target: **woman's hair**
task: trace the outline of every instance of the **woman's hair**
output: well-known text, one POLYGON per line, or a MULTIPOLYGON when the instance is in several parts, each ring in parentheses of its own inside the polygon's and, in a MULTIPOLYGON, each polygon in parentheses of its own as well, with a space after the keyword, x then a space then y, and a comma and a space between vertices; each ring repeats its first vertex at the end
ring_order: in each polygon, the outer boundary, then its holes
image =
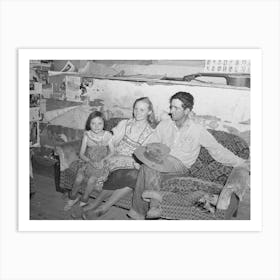
POLYGON ((148 110, 150 111, 150 115, 149 113, 147 120, 150 125, 154 128, 156 125, 156 121, 154 112, 153 105, 149 98, 147 97, 143 97, 136 99, 133 105, 133 113, 135 108, 135 107, 138 102, 140 102, 140 101, 145 103, 148 104, 148 110))
POLYGON ((171 103, 173 99, 177 99, 181 101, 183 103, 182 106, 184 110, 187 108, 191 109, 190 110, 190 112, 193 108, 194 103, 194 99, 192 95, 190 93, 186 92, 176 92, 170 99, 170 103, 171 103))
POLYGON ((97 117, 102 119, 104 123, 104 127, 105 125, 105 121, 106 121, 104 116, 102 112, 98 111, 95 111, 91 113, 88 117, 87 122, 86 120, 85 130, 90 130, 91 128, 90 129, 90 124, 92 119, 97 118, 97 117))

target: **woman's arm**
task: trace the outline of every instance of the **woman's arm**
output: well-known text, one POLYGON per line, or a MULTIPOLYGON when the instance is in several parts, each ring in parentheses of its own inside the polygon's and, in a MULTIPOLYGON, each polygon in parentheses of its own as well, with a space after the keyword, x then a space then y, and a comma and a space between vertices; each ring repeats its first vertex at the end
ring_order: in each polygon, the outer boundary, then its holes
POLYGON ((82 141, 80 152, 79 154, 80 158, 86 162, 90 162, 90 159, 89 158, 85 156, 85 153, 87 145, 87 136, 84 134, 82 141))
POLYGON ((130 120, 124 119, 126 120, 122 120, 112 129, 113 135, 112 140, 111 140, 113 144, 117 146, 122 139, 124 137, 127 124, 130 120))

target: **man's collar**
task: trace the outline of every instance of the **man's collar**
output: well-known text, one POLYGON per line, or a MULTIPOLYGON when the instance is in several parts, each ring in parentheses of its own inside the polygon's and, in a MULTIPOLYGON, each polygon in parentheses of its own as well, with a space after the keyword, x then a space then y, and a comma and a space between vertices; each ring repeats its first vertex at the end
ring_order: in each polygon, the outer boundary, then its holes
POLYGON ((193 121, 192 117, 190 116, 188 116, 188 117, 184 122, 181 127, 179 127, 175 124, 177 123, 171 119, 173 124, 177 129, 181 129, 186 127, 188 128, 191 124, 193 121))

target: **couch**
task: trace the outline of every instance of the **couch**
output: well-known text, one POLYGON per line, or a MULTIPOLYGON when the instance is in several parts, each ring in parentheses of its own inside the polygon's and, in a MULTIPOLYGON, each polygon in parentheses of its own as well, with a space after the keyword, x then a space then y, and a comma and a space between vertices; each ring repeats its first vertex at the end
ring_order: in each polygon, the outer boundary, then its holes
MULTIPOLYGON (((161 219, 206 220, 214 220, 229 219, 236 217, 240 201, 249 186, 248 175, 244 169, 225 166, 215 161, 203 146, 196 161, 190 169, 182 176, 175 176, 167 173, 163 175, 161 190, 163 197, 162 209, 163 208, 161 219)), ((78 156, 81 140, 82 131, 71 132, 72 137, 69 142, 56 144, 55 151, 59 158, 60 166, 59 164, 60 171, 55 173, 56 188, 60 191, 69 191, 72 187, 77 169, 74 163, 78 160, 78 156), (73 139, 74 135, 79 139, 73 139)), ((238 136, 222 131, 217 131, 209 129, 208 131, 215 137, 217 141, 243 159, 249 159, 250 152, 248 144, 238 136)), ((130 209, 131 205, 132 192, 118 202, 114 205, 125 209, 130 209)), ((120 118, 112 118, 107 123, 105 128, 109 131, 120 121, 120 118)), ((60 130, 60 133, 66 135, 62 128, 51 128, 54 130, 60 130)), ((94 198, 98 194, 93 192, 91 196, 94 198)))

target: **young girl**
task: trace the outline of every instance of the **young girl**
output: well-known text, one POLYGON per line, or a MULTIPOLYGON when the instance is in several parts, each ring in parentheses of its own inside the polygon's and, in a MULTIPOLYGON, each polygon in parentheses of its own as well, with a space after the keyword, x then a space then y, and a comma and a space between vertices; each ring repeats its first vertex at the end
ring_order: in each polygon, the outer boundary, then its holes
POLYGON ((104 130, 104 124, 105 120, 103 114, 97 111, 90 114, 87 120, 85 129, 86 129, 83 137, 80 151, 80 155, 81 161, 79 162, 79 166, 75 181, 72 189, 69 195, 69 199, 66 204, 64 208, 65 211, 69 210, 72 206, 80 200, 80 206, 83 206, 87 204, 89 200, 89 196, 94 189, 100 191, 102 190, 102 186, 103 182, 107 178, 109 171, 104 161, 109 158, 112 154, 109 147, 109 152, 108 154, 109 141, 111 140, 112 136, 110 132, 104 130), (87 185, 84 193, 80 199, 79 192, 81 188, 81 183, 85 180, 87 180, 87 185))

